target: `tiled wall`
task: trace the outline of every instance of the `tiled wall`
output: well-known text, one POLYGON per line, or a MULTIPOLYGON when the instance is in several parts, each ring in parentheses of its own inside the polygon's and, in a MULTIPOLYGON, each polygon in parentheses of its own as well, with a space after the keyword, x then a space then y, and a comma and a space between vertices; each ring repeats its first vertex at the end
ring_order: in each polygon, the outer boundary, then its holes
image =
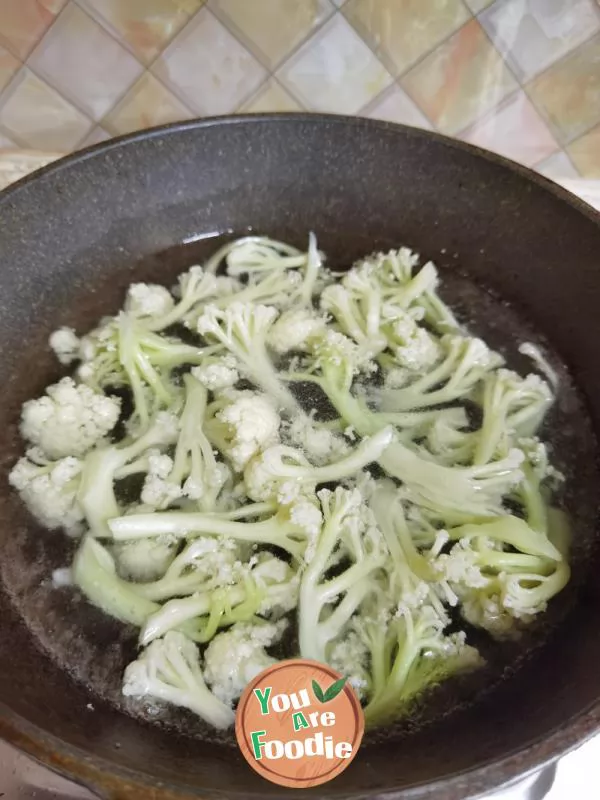
POLYGON ((556 177, 600 177, 600 11, 597 0, 207 0, 0 0, 0 146, 66 151, 142 127, 197 116, 243 111, 308 110, 367 115, 435 129, 498 151, 556 177))

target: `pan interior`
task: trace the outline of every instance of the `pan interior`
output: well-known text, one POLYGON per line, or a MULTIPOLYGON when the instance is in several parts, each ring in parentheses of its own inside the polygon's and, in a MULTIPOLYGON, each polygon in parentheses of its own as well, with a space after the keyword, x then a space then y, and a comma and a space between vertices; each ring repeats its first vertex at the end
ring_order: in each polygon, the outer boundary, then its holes
MULTIPOLYGON (((467 677, 453 680, 426 696, 409 717, 390 728, 366 735, 364 747, 386 740, 398 741, 493 694, 499 685, 512 677, 539 649, 576 602, 578 588, 584 581, 594 538, 595 492, 598 483, 596 469, 596 441, 585 403, 567 369, 545 335, 531 326, 517 308, 456 270, 443 270, 441 294, 469 329, 503 354, 508 366, 524 374, 533 369, 532 363, 518 352, 518 346, 525 341, 539 345, 560 377, 557 400, 540 435, 551 444, 553 461, 568 477, 559 501, 571 514, 574 532, 572 557, 573 575, 569 586, 553 601, 547 613, 517 642, 499 644, 467 625, 468 639, 479 647, 488 665, 484 669, 467 677)), ((121 679, 125 665, 136 657, 136 630, 110 619, 88 604, 74 587, 56 589, 52 583, 52 570, 70 564, 76 543, 60 532, 41 531, 21 510, 2 559, 2 577, 13 604, 39 645, 57 665, 89 692, 91 706, 100 701, 125 714, 195 740, 234 744, 233 733, 216 733, 187 711, 128 699, 121 695, 121 679)), ((128 280, 156 279, 168 285, 178 272, 202 261, 218 247, 223 236, 181 245, 138 262, 128 280)), ((76 298, 76 302, 87 309, 84 326, 93 327, 97 320, 92 293, 76 298)), ((347 268, 349 263, 331 263, 335 270, 347 268)), ((34 362, 36 355, 32 350, 26 359, 34 362)), ((35 387, 40 393, 45 385, 35 387)))

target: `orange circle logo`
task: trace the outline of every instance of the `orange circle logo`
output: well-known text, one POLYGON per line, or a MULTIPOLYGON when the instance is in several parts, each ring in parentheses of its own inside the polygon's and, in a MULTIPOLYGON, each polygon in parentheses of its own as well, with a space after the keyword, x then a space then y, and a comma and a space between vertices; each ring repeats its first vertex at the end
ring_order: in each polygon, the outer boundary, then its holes
POLYGON ((253 769, 269 781, 286 787, 303 788, 319 785, 333 779, 348 766, 356 754, 361 742, 364 730, 364 715, 357 696, 341 675, 326 665, 310 660, 295 659, 279 662, 266 669, 247 685, 238 705, 235 728, 238 744, 244 756, 253 769))

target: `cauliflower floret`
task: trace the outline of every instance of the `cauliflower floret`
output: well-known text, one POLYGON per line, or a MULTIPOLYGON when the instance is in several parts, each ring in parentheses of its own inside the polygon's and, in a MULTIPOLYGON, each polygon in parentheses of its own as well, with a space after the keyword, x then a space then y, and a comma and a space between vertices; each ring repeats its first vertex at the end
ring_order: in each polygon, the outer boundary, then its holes
POLYGON ((163 575, 175 557, 179 542, 177 538, 165 535, 154 538, 142 539, 121 543, 117 543, 112 547, 112 552, 115 559, 119 576, 127 580, 145 582, 157 580, 163 575))
POLYGON ((404 314, 393 322, 390 346, 394 351, 397 362, 403 367, 413 371, 423 370, 432 366, 439 360, 441 352, 439 345, 432 335, 425 329, 420 327, 408 314, 404 314))
POLYGON ((286 427, 287 434, 294 445, 301 447, 307 452, 313 462, 318 465, 341 458, 348 453, 349 447, 344 438, 325 428, 318 428, 314 421, 314 414, 306 415, 301 413, 290 422, 286 427))
POLYGON ((226 454, 231 460, 236 471, 242 472, 250 459, 265 448, 278 442, 279 436, 280 417, 272 400, 266 395, 248 391, 231 394, 231 401, 215 416, 220 424, 224 426, 227 443, 226 454))
POLYGON ((181 486, 168 480, 170 474, 173 468, 173 460, 168 456, 157 451, 149 453, 148 460, 148 471, 145 478, 140 498, 142 503, 157 509, 164 509, 183 495, 181 486))
POLYGON ((294 350, 304 351, 308 349, 310 338, 323 334, 326 328, 326 320, 321 316, 316 316, 311 310, 304 308, 299 308, 284 312, 277 320, 272 327, 267 340, 270 347, 278 353, 282 354, 294 350))
POLYGON ((371 684, 371 678, 367 666, 370 654, 366 645, 355 631, 349 631, 338 641, 334 643, 328 659, 329 665, 348 678, 348 682, 361 700, 367 695, 371 684))
POLYGON ((273 624, 269 623, 258 625, 246 623, 236 623, 228 631, 218 634, 211 642, 205 652, 205 663, 204 676, 214 695, 226 705, 231 705, 240 697, 246 685, 265 669, 278 660, 265 653, 265 648, 270 647, 279 640, 287 625, 286 619, 273 624))
POLYGON ((61 327, 50 335, 49 340, 49 344, 61 364, 66 365, 70 364, 80 357, 80 341, 72 328, 66 327, 61 327))
POLYGON ((49 458, 57 459, 67 456, 82 456, 93 447, 113 429, 119 417, 121 402, 119 398, 97 393, 87 386, 75 383, 71 377, 65 377, 57 383, 48 387, 44 396, 26 402, 22 409, 21 432, 23 437, 41 448, 49 458))
POLYGON ((215 392, 232 387, 238 381, 239 376, 236 359, 231 355, 227 355, 222 358, 207 362, 199 366, 192 368, 191 374, 209 390, 215 392))
POLYGON ((174 306, 174 300, 171 294, 165 287, 156 284, 136 283, 129 286, 125 307, 129 311, 138 317, 161 317, 170 311, 174 306))
POLYGON ((137 660, 128 665, 125 671, 122 691, 125 696, 157 699, 187 708, 217 728, 221 729, 229 727, 234 721, 234 714, 230 707, 219 700, 207 687, 203 677, 198 649, 194 643, 183 634, 177 631, 169 631, 163 638, 153 641, 141 654, 137 660))
POLYGON ((63 528, 71 535, 77 535, 82 532, 84 515, 77 502, 77 495, 82 464, 78 458, 68 457, 49 463, 35 447, 27 451, 27 456, 20 459, 9 475, 9 482, 16 489, 31 512, 43 526, 49 529, 63 528))

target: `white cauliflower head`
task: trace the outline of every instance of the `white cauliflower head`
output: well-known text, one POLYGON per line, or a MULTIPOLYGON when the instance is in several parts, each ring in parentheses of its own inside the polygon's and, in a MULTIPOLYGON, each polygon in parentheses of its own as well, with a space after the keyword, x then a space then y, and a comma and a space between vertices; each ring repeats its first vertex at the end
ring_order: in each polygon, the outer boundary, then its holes
POLYGON ((219 359, 212 360, 191 369, 191 374, 209 390, 215 392, 232 387, 238 381, 239 376, 236 359, 231 355, 228 354, 219 359))
POLYGON ((163 509, 182 496, 182 490, 181 485, 168 480, 173 467, 173 461, 169 456, 158 451, 151 451, 148 455, 148 467, 140 498, 142 503, 156 509, 163 509))
POLYGON ((125 306, 126 310, 138 317, 160 317, 168 313, 174 307, 174 300, 171 294, 165 287, 156 284, 136 283, 130 286, 128 292, 125 306))
POLYGON ((44 396, 28 401, 22 407, 21 429, 22 437, 40 447, 49 458, 57 459, 69 456, 79 457, 85 454, 110 432, 118 421, 121 403, 119 398, 97 393, 88 386, 75 383, 71 377, 65 377, 57 383, 48 387, 44 396))
POLYGON ((240 697, 246 685, 271 664, 277 660, 266 653, 265 648, 270 647, 279 640, 288 623, 285 619, 273 624, 269 623, 262 624, 236 623, 227 631, 219 634, 211 641, 204 654, 205 663, 204 676, 214 695, 225 704, 230 705, 240 697))
POLYGON ((308 349, 311 338, 323 334, 326 328, 326 321, 323 316, 318 316, 312 311, 306 308, 298 308, 284 312, 276 321, 269 332, 268 343, 275 352, 282 354, 294 350, 304 351, 308 349))
POLYGON ((115 544, 112 549, 116 564, 118 573, 124 579, 142 582, 153 581, 163 576, 166 570, 175 557, 179 542, 176 537, 165 535, 159 537, 135 540, 115 544))
POLYGON ((227 454, 237 472, 243 471, 250 459, 265 448, 274 444, 279 440, 280 418, 274 403, 267 395, 249 391, 232 393, 230 402, 215 416, 224 428, 227 441, 227 454))
POLYGON ((79 535, 83 530, 84 515, 77 502, 77 494, 82 466, 81 460, 73 457, 67 457, 54 462, 47 462, 40 453, 33 448, 19 460, 9 475, 9 482, 18 492, 30 511, 44 527, 51 529, 62 528, 71 535, 79 535))

